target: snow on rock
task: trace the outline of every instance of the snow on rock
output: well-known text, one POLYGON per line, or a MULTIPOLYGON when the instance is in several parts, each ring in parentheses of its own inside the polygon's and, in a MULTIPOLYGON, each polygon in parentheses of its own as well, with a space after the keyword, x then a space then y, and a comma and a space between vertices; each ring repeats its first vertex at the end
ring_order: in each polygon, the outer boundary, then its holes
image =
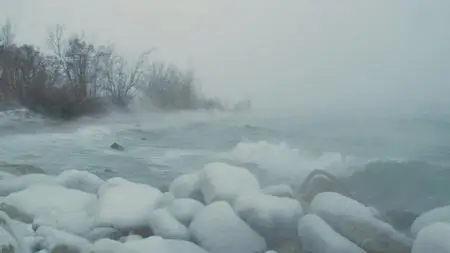
POLYGON ((156 202, 154 208, 157 209, 164 208, 171 204, 175 199, 174 195, 170 192, 165 192, 156 202))
POLYGON ((15 253, 30 253, 31 251, 29 245, 25 239, 28 234, 27 228, 24 228, 22 223, 13 220, 9 218, 7 214, 0 212, 0 252, 12 252, 7 250, 13 249, 15 253))
POLYGON ((231 252, 248 253, 253 253, 264 252, 266 249, 266 242, 261 236, 251 229, 251 227, 235 214, 230 205, 226 202, 222 201, 218 201, 207 206, 195 216, 189 227, 193 240, 202 247, 212 253, 227 253, 231 252))
POLYGON ((56 181, 60 184, 65 187, 82 191, 95 194, 97 193, 99 188, 105 181, 93 174, 86 171, 70 170, 66 170, 56 177, 56 181))
POLYGON ((189 240, 189 233, 187 228, 170 214, 167 209, 158 209, 153 212, 150 216, 149 223, 152 231, 154 235, 162 237, 166 239, 172 239, 189 240))
POLYGON ((412 240, 396 230, 390 225, 376 218, 370 208, 354 200, 335 192, 324 192, 316 195, 312 201, 310 207, 310 213, 318 215, 340 234, 349 239, 368 252, 387 253, 409 253, 412 246, 412 240))
POLYGON ((102 239, 98 241, 97 241, 93 244, 92 245, 90 249, 90 253, 139 253, 131 249, 127 249, 123 243, 109 239, 102 239))
POLYGON ((365 251, 346 238, 341 235, 335 231, 323 220, 318 216, 314 214, 308 214, 302 217, 298 223, 298 235, 300 238, 303 252, 326 253, 365 253, 365 251))
POLYGON ((77 234, 84 234, 90 230, 94 221, 93 216, 96 205, 96 199, 95 195, 76 190, 66 188, 56 185, 33 185, 21 191, 13 193, 3 199, 5 203, 16 208, 28 216, 33 217, 35 225, 45 225, 77 234))
POLYGON ((411 227, 411 232, 415 237, 419 232, 420 230, 429 225, 436 222, 446 222, 450 223, 450 204, 449 206, 445 206, 433 209, 422 214, 414 221, 411 227))
POLYGON ((18 244, 15 238, 3 228, 0 225, 0 252, 13 253, 19 252, 18 245, 18 244))
POLYGON ((156 252, 161 253, 177 253, 181 252, 186 253, 209 253, 193 243, 187 241, 166 239, 156 236, 151 237, 140 240, 127 242, 124 244, 126 248, 133 251, 133 252, 140 253, 156 252))
POLYGON ((148 218, 154 209, 155 204, 162 194, 158 189, 143 184, 133 183, 121 178, 112 178, 102 185, 98 192, 98 196, 97 225, 100 226, 110 226, 121 229, 134 230, 144 230, 148 229, 148 218))
POLYGON ((190 198, 198 200, 202 202, 203 202, 203 197, 200 190, 200 186, 199 183, 200 177, 198 173, 191 173, 193 174, 188 174, 182 175, 173 180, 169 187, 169 192, 172 193, 175 198, 190 198))
POLYGON ((91 242, 93 242, 97 241, 101 239, 109 239, 116 240, 120 238, 121 237, 121 233, 118 229, 110 227, 98 227, 94 228, 86 234, 83 237, 87 239, 91 242))
POLYGON ((49 227, 41 226, 36 230, 36 235, 40 236, 44 238, 42 247, 50 252, 57 252, 80 253, 89 253, 89 248, 90 250, 91 245, 89 241, 85 239, 72 234, 49 227))
POLYGON ((135 253, 130 250, 126 251, 125 246, 121 243, 120 242, 109 239, 101 239, 92 244, 90 248, 90 252, 93 253, 135 253))
POLYGON ((19 176, 11 178, 6 178, 0 181, 0 196, 6 196, 14 192, 23 190, 32 185, 39 184, 47 184, 56 185, 58 184, 53 176, 42 174, 26 174, 28 175, 19 176))
POLYGON ((300 204, 297 200, 291 198, 279 197, 257 193, 259 194, 243 194, 237 198, 233 206, 236 213, 255 231, 264 237, 267 243, 269 248, 277 250, 285 247, 288 243, 292 246, 298 241, 297 234, 297 225, 298 221, 303 214, 302 208, 300 204))
POLYGON ((266 187, 261 190, 261 192, 267 195, 270 195, 278 197, 283 197, 294 198, 294 193, 292 187, 288 186, 290 185, 283 184, 279 184, 281 185, 273 185, 266 187))
POLYGON ((198 201, 193 199, 176 199, 175 201, 170 204, 167 208, 170 214, 174 216, 177 220, 186 226, 190 226, 189 225, 196 214, 200 212, 204 207, 204 205, 198 201))
POLYGON ((247 169, 230 165, 223 163, 210 163, 205 166, 201 174, 200 181, 201 190, 205 203, 210 203, 214 201, 225 201, 232 203, 238 195, 245 193, 255 193, 260 191, 260 187, 259 183, 253 174, 250 173, 247 169))
POLYGON ((418 234, 412 249, 412 253, 450 253, 450 223, 437 222, 423 228, 418 234))

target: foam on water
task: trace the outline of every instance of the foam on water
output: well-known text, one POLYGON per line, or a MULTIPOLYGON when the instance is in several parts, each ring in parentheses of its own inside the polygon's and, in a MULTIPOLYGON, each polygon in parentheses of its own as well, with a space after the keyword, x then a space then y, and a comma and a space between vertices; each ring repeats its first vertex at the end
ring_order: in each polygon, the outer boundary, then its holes
POLYGON ((259 167, 267 172, 271 172, 279 175, 281 174, 288 178, 293 176, 297 178, 301 178, 306 177, 309 173, 315 169, 323 169, 337 176, 350 176, 354 171, 350 168, 358 162, 355 158, 348 156, 344 156, 337 152, 332 152, 315 155, 303 149, 292 147, 284 142, 277 143, 273 143, 266 141, 259 141, 255 142, 247 141, 242 141, 236 145, 233 149, 225 153, 224 156, 232 160, 242 163, 250 163, 257 164, 259 167))

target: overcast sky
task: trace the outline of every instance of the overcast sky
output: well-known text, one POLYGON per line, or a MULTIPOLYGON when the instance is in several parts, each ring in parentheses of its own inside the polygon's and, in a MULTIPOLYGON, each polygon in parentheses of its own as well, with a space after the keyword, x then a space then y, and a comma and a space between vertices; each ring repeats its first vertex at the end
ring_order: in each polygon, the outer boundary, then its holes
POLYGON ((148 48, 157 47, 159 52, 154 57, 173 61, 183 66, 194 68, 201 81, 204 91, 211 95, 234 100, 245 98, 252 98, 255 104, 269 106, 281 105, 285 107, 296 108, 312 103, 330 106, 343 105, 351 106, 368 105, 410 106, 425 103, 447 103, 450 92, 450 0, 336 0, 158 0, 0 0, 0 20, 10 18, 16 29, 17 41, 44 46, 47 31, 56 24, 64 24, 71 32, 85 31, 88 37, 100 42, 111 41, 126 55, 133 56, 148 48))

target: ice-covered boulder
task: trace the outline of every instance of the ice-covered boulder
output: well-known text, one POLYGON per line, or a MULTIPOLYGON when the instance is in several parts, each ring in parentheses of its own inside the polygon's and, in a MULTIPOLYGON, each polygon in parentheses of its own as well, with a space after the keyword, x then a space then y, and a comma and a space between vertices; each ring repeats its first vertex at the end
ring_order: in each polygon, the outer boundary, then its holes
POLYGON ((203 197, 201 193, 199 181, 200 177, 199 173, 193 173, 191 174, 185 174, 180 176, 173 180, 169 187, 169 192, 172 193, 175 198, 191 198, 203 202, 203 197))
POLYGON ((0 225, 0 252, 11 253, 19 253, 19 247, 17 242, 15 238, 2 227, 0 225))
POLYGON ((6 214, 0 211, 0 252, 26 253, 31 253, 31 244, 27 243, 26 237, 30 234, 28 229, 25 224, 13 220, 6 214), (12 249, 14 251, 7 251, 12 249))
POLYGON ((176 198, 174 196, 171 192, 165 192, 156 202, 154 208, 157 209, 164 208, 166 207, 175 201, 176 198))
POLYGON ((146 235, 149 234, 148 219, 154 208, 155 204, 162 194, 158 189, 143 184, 133 183, 121 178, 112 178, 102 185, 98 193, 98 208, 96 216, 97 226, 110 226, 124 230, 130 230, 140 234, 146 235))
POLYGON ((56 252, 75 253, 88 253, 91 246, 89 241, 81 237, 62 231, 51 228, 51 227, 42 226, 37 229, 36 234, 37 236, 41 236, 43 239, 43 248, 52 253, 56 252))
POLYGON ((298 223, 298 235, 300 239, 302 247, 302 252, 327 253, 365 253, 365 251, 352 242, 335 231, 323 220, 318 216, 314 214, 308 214, 302 217, 298 223))
POLYGON ((403 234, 397 231, 390 225, 374 217, 373 213, 369 208, 354 200, 335 192, 325 192, 316 195, 310 206, 310 213, 317 215, 329 224, 333 229, 359 246, 368 252, 387 253, 409 253, 412 246, 412 240, 408 238, 403 234))
POLYGON ((227 253, 231 252, 248 253, 253 253, 264 252, 266 249, 266 244, 265 240, 240 218, 236 215, 231 207, 227 202, 221 201, 217 201, 207 206, 195 216, 189 227, 192 239, 203 248, 213 253, 227 253))
POLYGON ((76 190, 66 188, 56 185, 33 185, 21 191, 13 193, 4 198, 4 202, 8 205, 12 206, 28 217, 32 217, 35 224, 41 225, 45 225, 77 234, 85 234, 92 228, 94 220, 94 213, 96 205, 96 199, 95 195, 76 190))
POLYGON ((422 214, 414 221, 411 227, 411 232, 415 237, 419 232, 420 230, 429 225, 436 222, 446 222, 450 223, 450 204, 449 206, 445 206, 433 209, 422 214))
POLYGON ((187 228, 170 214, 167 209, 159 209, 154 211, 150 216, 149 221, 150 227, 154 235, 162 237, 166 239, 170 239, 189 240, 189 233, 187 228))
POLYGON ((146 238, 142 240, 132 241, 128 242, 124 244, 127 249, 133 250, 133 252, 140 253, 156 252, 161 253, 177 253, 181 252, 186 253, 209 253, 193 243, 187 241, 167 239, 163 239, 162 237, 152 236, 153 237, 146 238))
POLYGON ((204 207, 204 205, 198 201, 197 200, 184 198, 185 199, 177 199, 167 206, 167 209, 171 215, 172 215, 180 222, 186 226, 189 226, 192 220, 198 212, 199 213, 204 207))
POLYGON ((284 184, 280 184, 278 185, 274 185, 268 186, 262 189, 261 192, 267 195, 270 195, 278 197, 283 197, 294 198, 294 193, 292 187, 288 185, 284 184))
POLYGON ((288 245, 293 248, 291 252, 295 252, 296 245, 295 242, 298 242, 297 231, 297 224, 303 213, 300 203, 295 199, 283 197, 277 197, 258 193, 256 194, 243 194, 237 198, 233 206, 236 213, 255 231, 264 237, 269 248, 279 251, 288 245))
POLYGON ((223 163, 210 163, 205 166, 200 177, 200 182, 201 190, 205 203, 211 203, 214 201, 226 201, 231 204, 239 195, 246 193, 256 193, 260 191, 260 185, 254 175, 244 168, 233 166, 223 163))
POLYGON ((60 184, 65 187, 82 191, 94 194, 96 194, 101 185, 104 183, 104 180, 93 174, 86 171, 70 170, 66 170, 56 177, 56 181, 60 184))
POLYGON ((437 222, 423 228, 418 234, 412 249, 412 253, 450 253, 450 224, 442 222, 437 222))
POLYGON ((21 191, 32 185, 39 184, 44 184, 57 185, 58 183, 54 177, 49 175, 41 174, 29 174, 10 178, 6 178, 0 181, 0 196, 6 196, 14 192, 21 191))
POLYGON ((94 242, 103 239, 108 239, 117 240, 121 237, 122 233, 118 229, 110 227, 95 227, 90 231, 86 234, 82 236, 90 241, 90 242, 94 242))
POLYGON ((131 249, 127 249, 123 243, 109 239, 101 239, 92 244, 90 249, 90 253, 137 253, 131 249))

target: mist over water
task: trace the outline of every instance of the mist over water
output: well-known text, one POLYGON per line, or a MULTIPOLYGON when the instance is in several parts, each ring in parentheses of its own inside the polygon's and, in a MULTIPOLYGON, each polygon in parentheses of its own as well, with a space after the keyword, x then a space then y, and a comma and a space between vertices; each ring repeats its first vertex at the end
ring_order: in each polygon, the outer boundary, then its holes
POLYGON ((154 46, 158 48, 154 55, 155 59, 164 59, 194 69, 205 93, 228 102, 251 99, 255 108, 251 112, 239 113, 205 111, 163 114, 148 112, 138 104, 131 114, 115 113, 100 119, 85 118, 75 122, 62 124, 35 115, 25 116, 16 110, 0 116, 0 162, 38 165, 50 173, 70 168, 90 170, 104 177, 120 176, 164 188, 177 175, 202 168, 206 162, 221 161, 247 166, 266 184, 283 182, 297 184, 312 170, 321 168, 346 179, 359 198, 381 209, 408 209, 419 212, 450 202, 446 193, 449 189, 441 179, 450 171, 449 123, 450 63, 450 3, 444 0, 424 1, 415 0, 383 1, 237 1, 166 1, 146 0, 122 1, 0 0, 0 20, 9 17, 14 24, 17 41, 45 46, 47 31, 56 24, 65 24, 71 32, 85 31, 88 38, 103 42, 112 41, 122 53, 130 57, 154 46), (116 141, 127 147, 125 153, 109 150, 109 145, 116 141), (405 197, 417 192, 414 200, 405 197))

